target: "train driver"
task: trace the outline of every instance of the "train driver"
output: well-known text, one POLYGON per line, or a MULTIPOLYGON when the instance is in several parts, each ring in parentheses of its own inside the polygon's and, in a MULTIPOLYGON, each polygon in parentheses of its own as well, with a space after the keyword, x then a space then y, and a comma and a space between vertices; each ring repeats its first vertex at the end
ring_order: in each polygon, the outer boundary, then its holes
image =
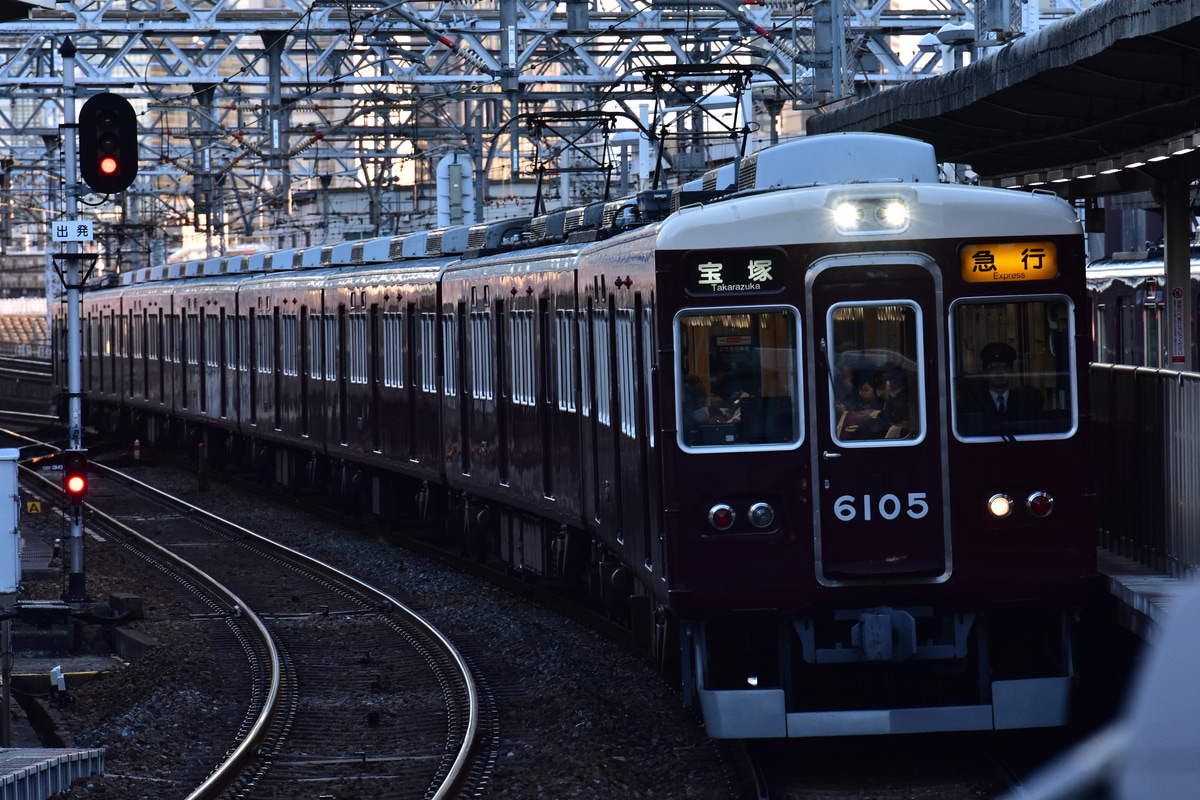
POLYGON ((980 361, 982 369, 982 387, 976 380, 967 392, 962 410, 971 416, 963 419, 966 434, 973 435, 987 435, 1003 431, 1004 424, 1009 421, 1025 421, 1039 418, 1043 407, 1043 400, 1040 392, 1034 387, 1017 383, 1014 377, 1014 367, 1017 355, 1011 346, 1002 342, 991 342, 980 350, 980 361), (973 417, 976 424, 970 424, 973 417))

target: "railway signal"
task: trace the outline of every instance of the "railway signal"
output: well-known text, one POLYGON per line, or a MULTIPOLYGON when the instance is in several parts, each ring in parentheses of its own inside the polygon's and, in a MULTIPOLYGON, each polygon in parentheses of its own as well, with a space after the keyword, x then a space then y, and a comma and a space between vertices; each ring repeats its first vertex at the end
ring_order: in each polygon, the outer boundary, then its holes
POLYGON ((73 505, 81 505, 87 492, 88 484, 88 459, 85 451, 69 450, 64 452, 64 462, 63 485, 69 501, 73 505))
POLYGON ((114 93, 106 92, 92 96, 86 101, 80 111, 78 123, 79 131, 79 168, 84 182, 96 192, 110 194, 123 191, 131 185, 137 174, 138 163, 137 125, 135 111, 127 99, 114 93))

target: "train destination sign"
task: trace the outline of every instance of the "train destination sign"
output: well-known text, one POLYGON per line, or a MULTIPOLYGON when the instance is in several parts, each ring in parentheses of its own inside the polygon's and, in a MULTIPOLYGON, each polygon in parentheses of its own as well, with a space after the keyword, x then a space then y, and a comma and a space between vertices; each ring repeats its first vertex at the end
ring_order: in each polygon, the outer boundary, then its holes
POLYGON ((784 289, 783 272, 785 261, 784 252, 777 250, 711 250, 687 257, 687 289, 689 293, 702 295, 749 292, 772 292, 784 289))
POLYGON ((993 243, 966 244, 961 251, 961 267, 963 280, 970 282, 1000 283, 1018 281, 1047 280, 1056 277, 1058 273, 1056 246, 1050 242, 1021 242, 993 243))

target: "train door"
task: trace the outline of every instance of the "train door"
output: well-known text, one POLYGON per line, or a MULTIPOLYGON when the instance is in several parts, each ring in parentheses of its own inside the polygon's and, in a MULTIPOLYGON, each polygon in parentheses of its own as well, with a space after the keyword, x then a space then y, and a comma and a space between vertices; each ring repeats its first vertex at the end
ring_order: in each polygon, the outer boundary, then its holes
POLYGON ((282 430, 282 374, 284 363, 282 349, 282 335, 283 321, 280 307, 276 306, 273 310, 270 331, 270 339, 268 343, 268 348, 271 372, 273 426, 275 430, 282 430))
POLYGON ((216 331, 217 342, 216 347, 219 380, 220 414, 221 419, 227 419, 229 415, 229 404, 228 400, 229 384, 228 373, 231 363, 228 357, 228 321, 226 310, 223 306, 219 311, 219 316, 216 331))
POLYGON ((418 355, 420 343, 417 333, 418 316, 415 303, 409 301, 406 305, 403 321, 405 327, 404 338, 404 353, 405 365, 403 371, 403 379, 406 387, 404 410, 407 420, 408 457, 410 461, 418 461, 420 452, 417 445, 418 417, 416 412, 419 388, 418 355))
POLYGON ((249 410, 248 416, 250 425, 257 425, 258 419, 258 380, 259 376, 258 353, 258 336, 259 318, 255 307, 248 310, 248 318, 247 339, 244 343, 245 352, 248 357, 248 378, 249 396, 248 400, 249 410))
MULTIPOLYGON (((302 306, 300 310, 299 324, 300 350, 299 366, 300 406, 300 428, 301 436, 306 438, 311 435, 310 424, 310 380, 318 376, 313 355, 319 353, 319 338, 314 346, 313 325, 311 321, 308 306, 302 306)), ((319 315, 315 318, 319 320, 319 315)))
MULTIPOLYGON (((332 373, 336 381, 336 386, 338 410, 338 441, 344 445, 349 444, 348 399, 348 378, 346 366, 347 343, 348 333, 348 320, 347 309, 344 304, 339 304, 336 320, 335 368, 332 373)), ((327 363, 327 373, 330 367, 327 363)))
POLYGON ((875 254, 831 257, 815 264, 808 278, 812 386, 811 440, 819 510, 815 542, 817 579, 826 585, 883 580, 944 581, 951 571, 944 420, 940 417, 946 383, 935 365, 945 363, 941 353, 942 328, 940 275, 933 264, 916 255, 875 254))
POLYGON ((209 343, 206 335, 208 328, 211 314, 207 314, 205 309, 202 307, 197 310, 196 321, 196 348, 197 356, 199 392, 198 403, 200 413, 204 414, 208 412, 207 394, 208 390, 208 380, 207 367, 210 356, 208 348, 209 343))
POLYGON ((510 441, 509 428, 510 410, 508 405, 511 398, 508 349, 509 344, 508 327, 505 323, 506 318, 506 303, 498 298, 494 303, 494 318, 497 322, 495 331, 496 337, 495 353, 499 355, 494 360, 496 372, 496 385, 499 389, 499 395, 495 405, 497 418, 496 423, 498 442, 497 476, 502 485, 510 484, 509 465, 509 451, 510 441))
POLYGON ((378 303, 370 305, 368 334, 369 340, 368 352, 371 356, 368 366, 368 379, 370 395, 369 401, 371 425, 370 433, 372 450, 377 453, 383 451, 382 408, 381 392, 383 380, 381 366, 384 358, 392 358, 392 353, 390 347, 387 353, 383 352, 383 338, 381 334, 382 317, 378 303))

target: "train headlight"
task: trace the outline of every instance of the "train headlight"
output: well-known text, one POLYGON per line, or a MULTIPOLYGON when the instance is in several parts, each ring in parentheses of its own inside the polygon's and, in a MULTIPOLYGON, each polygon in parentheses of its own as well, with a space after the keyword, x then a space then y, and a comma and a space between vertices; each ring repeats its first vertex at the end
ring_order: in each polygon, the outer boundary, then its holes
POLYGON ((904 228, 908 223, 908 209, 906 204, 899 200, 884 200, 875 208, 876 219, 884 229, 897 230, 904 228))
POLYGON ((726 504, 717 504, 710 509, 708 517, 710 523, 715 529, 723 531, 727 530, 732 527, 736 519, 736 515, 732 508, 726 504))
POLYGON ((999 519, 1005 518, 1011 514, 1013 505, 1011 498, 1002 493, 998 493, 989 498, 987 506, 990 513, 995 517, 999 519))
POLYGON ((834 221, 838 229, 845 232, 859 230, 864 217, 862 205, 856 202, 848 201, 842 201, 834 208, 834 221))
POLYGON ((751 506, 748 516, 751 523, 755 528, 764 529, 771 527, 774 523, 775 519, 775 512, 772 506, 764 502, 759 502, 751 506))
POLYGON ((1054 504, 1053 498, 1047 492, 1039 491, 1031 494, 1027 499, 1026 504, 1028 509, 1033 516, 1040 517, 1046 517, 1052 512, 1054 504))
POLYGON ((908 205, 903 199, 894 197, 886 198, 861 198, 843 199, 837 202, 833 209, 833 217, 836 228, 842 233, 900 232, 907 228, 910 220, 908 205))

